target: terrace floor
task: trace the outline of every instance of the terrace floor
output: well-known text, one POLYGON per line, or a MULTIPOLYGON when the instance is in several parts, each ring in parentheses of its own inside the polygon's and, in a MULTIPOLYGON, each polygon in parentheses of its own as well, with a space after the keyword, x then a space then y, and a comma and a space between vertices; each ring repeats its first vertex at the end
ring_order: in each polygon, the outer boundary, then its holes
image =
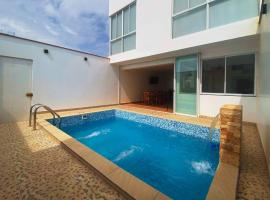
POLYGON ((134 107, 147 109, 152 110, 165 112, 172 113, 173 111, 174 110, 170 107, 167 108, 166 106, 154 105, 146 105, 142 103, 130 103, 126 104, 121 105, 123 106, 124 105, 130 107, 134 107))
MULTIPOLYGON (((26 121, 17 123, 0 124, 0 199, 100 199, 124 199, 124 197, 94 171, 81 162, 62 147, 58 141, 45 131, 40 129, 33 132, 26 121)), ((237 199, 270 199, 270 180, 260 139, 256 127, 252 125, 245 124, 243 128, 240 175, 237 195, 237 199)), ((60 112, 61 116, 79 114, 113 108, 119 108, 181 121, 197 124, 209 126, 212 120, 208 118, 195 118, 154 111, 125 105, 120 106, 97 108, 60 112)), ((48 114, 41 114, 40 118, 48 117, 48 114)))

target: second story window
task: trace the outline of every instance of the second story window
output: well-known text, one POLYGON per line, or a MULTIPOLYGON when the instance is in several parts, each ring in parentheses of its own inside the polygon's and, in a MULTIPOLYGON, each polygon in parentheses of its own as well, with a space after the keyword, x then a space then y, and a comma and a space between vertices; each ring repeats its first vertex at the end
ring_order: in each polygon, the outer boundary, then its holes
POLYGON ((173 38, 196 32, 215 27, 246 19, 258 16, 259 10, 259 0, 173 0, 173 6, 172 27, 173 31, 172 34, 173 38))
POLYGON ((111 55, 123 52, 137 48, 136 47, 136 3, 131 4, 115 14, 111 16, 111 30, 110 49, 111 55))

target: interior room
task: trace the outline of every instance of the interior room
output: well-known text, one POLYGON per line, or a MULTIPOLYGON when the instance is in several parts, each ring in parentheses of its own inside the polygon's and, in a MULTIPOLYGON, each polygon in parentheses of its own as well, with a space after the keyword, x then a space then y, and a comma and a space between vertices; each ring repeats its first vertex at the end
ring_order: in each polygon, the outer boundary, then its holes
POLYGON ((173 112, 173 97, 174 75, 174 64, 168 64, 156 66, 135 68, 131 69, 121 68, 120 71, 120 104, 132 104, 132 106, 144 107, 146 108, 163 111, 169 112, 173 112))

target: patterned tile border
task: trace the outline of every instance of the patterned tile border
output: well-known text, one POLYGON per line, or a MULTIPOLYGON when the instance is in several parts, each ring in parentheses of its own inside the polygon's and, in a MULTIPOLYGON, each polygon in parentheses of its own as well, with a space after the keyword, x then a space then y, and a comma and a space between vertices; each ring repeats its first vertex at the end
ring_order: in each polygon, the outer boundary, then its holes
MULTIPOLYGON (((153 126, 158 127, 162 129, 178 132, 180 134, 185 134, 191 136, 209 140, 210 139, 215 143, 219 143, 220 133, 219 129, 215 128, 212 131, 211 136, 209 133, 209 127, 198 125, 191 124, 178 121, 155 117, 143 114, 134 113, 134 112, 120 110, 116 109, 101 111, 92 113, 88 113, 79 115, 63 117, 61 124, 61 128, 69 126, 77 125, 81 125, 88 122, 93 121, 115 117, 124 119, 153 126)), ((50 119, 49 122, 53 124, 53 120, 50 119)))
POLYGON ((121 110, 115 110, 115 116, 121 118, 127 119, 133 121, 146 124, 155 126, 164 129, 179 132, 177 133, 185 134, 190 136, 197 137, 204 139, 210 139, 214 142, 219 143, 220 134, 219 129, 214 128, 211 136, 209 136, 209 127, 198 125, 191 124, 173 120, 156 117, 153 117, 148 115, 129 112, 121 110))

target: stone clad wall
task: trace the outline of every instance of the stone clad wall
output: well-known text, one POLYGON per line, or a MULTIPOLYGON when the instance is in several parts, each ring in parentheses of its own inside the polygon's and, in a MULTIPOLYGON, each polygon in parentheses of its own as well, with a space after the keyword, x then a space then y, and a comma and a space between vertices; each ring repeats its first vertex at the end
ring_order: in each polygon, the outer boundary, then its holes
POLYGON ((220 162, 226 163, 234 166, 239 167, 240 161, 240 142, 242 130, 242 113, 243 113, 241 105, 224 105, 220 110, 220 162))

